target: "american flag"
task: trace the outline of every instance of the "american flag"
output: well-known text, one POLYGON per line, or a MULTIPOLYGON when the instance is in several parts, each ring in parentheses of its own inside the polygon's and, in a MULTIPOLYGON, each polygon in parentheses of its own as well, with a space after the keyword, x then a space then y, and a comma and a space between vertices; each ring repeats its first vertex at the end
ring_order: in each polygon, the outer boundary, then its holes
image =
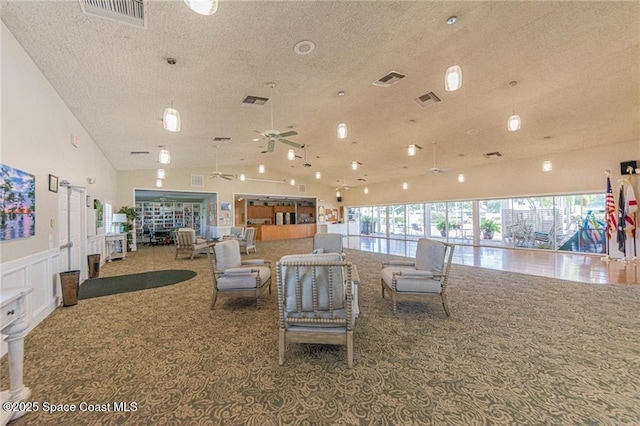
POLYGON ((606 228, 606 234, 608 241, 612 237, 614 230, 617 230, 616 211, 616 207, 611 185, 610 179, 608 176, 607 179, 606 208, 605 216, 606 228))

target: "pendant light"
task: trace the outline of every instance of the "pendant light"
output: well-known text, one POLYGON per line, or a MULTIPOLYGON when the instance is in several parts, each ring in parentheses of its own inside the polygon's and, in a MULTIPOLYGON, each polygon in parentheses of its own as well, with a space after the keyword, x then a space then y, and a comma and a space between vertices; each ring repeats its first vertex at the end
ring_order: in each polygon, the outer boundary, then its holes
POLYGON ((258 167, 259 174, 260 173, 265 173, 265 166, 262 164, 261 163, 258 167))
POLYGON ((156 175, 157 179, 165 179, 166 175, 165 169, 161 168, 159 168, 158 170, 157 168, 157 173, 156 175))
POLYGON ((295 179, 291 179, 290 181, 290 185, 293 186, 295 186, 295 179))
POLYGON ((173 132, 179 132, 181 127, 181 122, 180 115, 177 109, 173 108, 173 101, 170 107, 166 108, 164 112, 163 119, 164 129, 173 132))
POLYGON ((337 198, 341 197, 341 194, 339 190, 337 191, 336 192, 336 197, 339 197, 337 198))
MULTIPOLYGON (((346 139, 347 137, 347 126, 344 122, 340 122, 337 128, 337 137, 340 139, 346 139)), ((338 91, 338 96, 341 97, 345 96, 345 92, 344 91, 340 91, 339 93, 338 91)))
POLYGON ((159 163, 162 164, 170 164, 170 154, 168 150, 163 148, 159 151, 159 163))
POLYGON ((246 179, 246 178, 245 174, 240 174, 239 176, 239 180, 241 181, 245 181, 246 179))
MULTIPOLYGON (((507 127, 509 131, 513 132, 519 130, 521 127, 521 119, 519 115, 515 114, 515 108, 513 105, 512 114, 508 119, 507 127)), ((515 87, 518 83, 518 82, 514 80, 509 83, 510 86, 515 87)), ((515 99, 513 99, 513 104, 515 104, 515 99)), ((512 97, 515 98, 515 95, 512 97)))
POLYGON ((407 182, 403 182, 402 184, 402 188, 403 190, 407 190, 408 188, 408 184, 407 182))
POLYGON ((218 0, 184 0, 185 4, 193 11, 199 14, 204 15, 213 15, 217 11, 218 5, 218 0))
POLYGON ((457 181, 460 183, 464 183, 465 181, 465 175, 461 173, 459 175, 458 173, 457 181))
POLYGON ((357 171, 358 167, 359 163, 356 161, 352 161, 351 165, 351 169, 355 171, 356 169, 357 171))
POLYGON ((552 162, 548 160, 547 160, 542 163, 542 170, 543 172, 547 172, 552 171, 552 162))
POLYGON ((462 85, 462 71, 460 67, 461 66, 453 65, 446 70, 445 77, 445 91, 454 91, 459 89, 462 85))
POLYGON ((287 156, 288 160, 294 160, 295 158, 295 151, 293 149, 289 149, 287 153, 287 156))
POLYGON ((408 150, 407 152, 409 156, 415 156, 417 152, 416 146, 415 144, 411 144, 408 146, 408 150))
POLYGON ((159 188, 163 187, 163 180, 161 179, 157 179, 156 182, 155 186, 159 188))
POLYGON ((368 194, 369 192, 369 191, 368 187, 365 187, 364 190, 364 194, 368 194))
POLYGON ((315 178, 317 179, 321 179, 321 172, 319 171, 318 170, 315 174, 315 178))

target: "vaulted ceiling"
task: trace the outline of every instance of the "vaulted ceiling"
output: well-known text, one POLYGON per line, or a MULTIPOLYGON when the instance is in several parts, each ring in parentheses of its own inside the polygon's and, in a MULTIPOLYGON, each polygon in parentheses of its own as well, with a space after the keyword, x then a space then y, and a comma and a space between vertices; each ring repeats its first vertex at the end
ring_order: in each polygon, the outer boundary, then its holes
POLYGON ((434 162, 432 142, 437 142, 436 165, 459 170, 492 161, 506 161, 640 139, 640 2, 532 2, 332 1, 221 1, 217 13, 209 17, 195 14, 181 1, 146 1, 146 29, 84 14, 78 1, 1 1, 2 19, 117 170, 157 169, 157 149, 162 144, 172 152, 171 168, 215 168, 215 146, 219 146, 220 171, 254 170, 262 162, 270 173, 310 182, 319 170, 328 186, 344 179, 353 184, 358 177, 372 183, 425 174, 434 162), (287 145, 276 144, 274 153, 262 154, 267 144, 254 130, 270 130, 272 109, 275 130, 298 132, 287 139, 307 146, 307 161, 313 167, 304 167, 304 150, 295 150, 301 158, 286 160, 287 145), (162 113, 172 102, 182 115, 182 130, 176 134, 163 129, 162 113), (463 88, 450 93, 444 90, 444 72, 454 63, 463 70, 463 88), (407 76, 386 89, 371 84, 393 70, 407 76), (432 91, 442 101, 422 108, 413 100, 432 91), (522 130, 507 132, 507 119, 515 110, 522 118, 522 130), (313 42, 316 48, 305 56, 294 53, 295 44, 305 39, 313 42), (271 99, 261 108, 241 105, 247 95, 271 99), (336 125, 343 120, 349 127, 346 141, 336 138, 336 125), (424 147, 415 157, 407 157, 406 148, 412 142, 424 147), (348 168, 353 159, 364 164, 356 172, 348 168), (483 154, 498 151, 503 156, 489 161, 483 154), (131 156, 132 151, 147 151, 151 154, 131 156), (451 15, 458 19, 452 26, 446 22, 451 15), (212 142, 215 137, 231 139, 225 142, 212 142), (166 59, 176 58, 176 65, 169 65, 166 59))

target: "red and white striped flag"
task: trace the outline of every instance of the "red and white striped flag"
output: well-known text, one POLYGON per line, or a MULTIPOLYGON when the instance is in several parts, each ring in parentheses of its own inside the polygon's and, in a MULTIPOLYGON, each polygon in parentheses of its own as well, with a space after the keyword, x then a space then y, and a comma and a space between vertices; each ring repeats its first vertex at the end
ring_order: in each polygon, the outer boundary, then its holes
POLYGON ((616 207, 611 184, 610 179, 611 178, 607 177, 607 182, 606 203, 605 212, 606 234, 607 239, 611 239, 613 234, 614 230, 617 230, 616 212, 616 207))

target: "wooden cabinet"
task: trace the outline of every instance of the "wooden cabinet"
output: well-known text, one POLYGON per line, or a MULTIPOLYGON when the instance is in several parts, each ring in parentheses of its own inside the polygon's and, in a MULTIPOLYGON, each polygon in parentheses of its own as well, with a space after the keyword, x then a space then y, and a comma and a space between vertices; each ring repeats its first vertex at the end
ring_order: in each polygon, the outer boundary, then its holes
POLYGON ((273 206, 274 212, 281 212, 286 213, 284 212, 294 213, 295 211, 295 206, 273 206))
POLYGON ((273 219, 274 215, 274 206, 262 206, 250 205, 247 209, 247 217, 249 221, 253 218, 260 218, 267 219, 265 218, 273 219))

